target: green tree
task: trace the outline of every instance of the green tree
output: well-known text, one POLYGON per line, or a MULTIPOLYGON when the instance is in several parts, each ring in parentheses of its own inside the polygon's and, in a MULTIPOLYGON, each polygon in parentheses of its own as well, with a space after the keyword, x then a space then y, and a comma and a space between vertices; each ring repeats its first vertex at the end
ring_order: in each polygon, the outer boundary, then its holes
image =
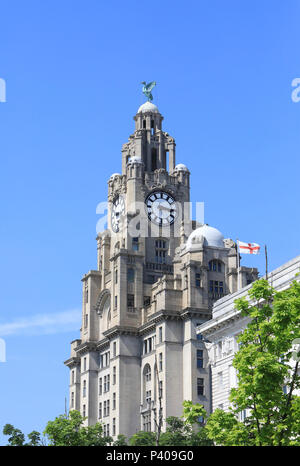
POLYGON ((140 431, 135 434, 129 439, 129 445, 134 446, 152 446, 156 445, 156 437, 155 433, 151 432, 140 431))
POLYGON ((83 426, 84 419, 78 411, 73 410, 69 412, 69 416, 62 415, 58 417, 53 421, 49 421, 45 429, 44 433, 48 438, 50 442, 50 445, 59 446, 104 446, 112 443, 113 439, 110 437, 104 437, 102 426, 99 422, 91 426, 83 426))
POLYGON ((3 434, 9 436, 8 441, 10 446, 23 446, 25 442, 25 436, 21 431, 10 424, 6 424, 3 428, 3 434))
POLYGON ((277 292, 270 286, 266 280, 258 280, 253 285, 248 294, 250 299, 244 298, 236 300, 236 307, 243 316, 247 316, 250 320, 246 328, 239 337, 240 348, 234 357, 233 364, 237 371, 238 381, 238 387, 231 390, 230 399, 232 407, 228 413, 217 409, 207 421, 206 428, 209 437, 218 445, 300 445, 300 399, 294 392, 300 388, 299 363, 299 357, 293 358, 293 341, 300 337, 300 283, 294 281, 288 289, 277 292), (239 422, 237 418, 239 413, 247 409, 248 415, 244 422, 239 422))
POLYGON ((125 446, 127 445, 126 438, 123 434, 119 434, 117 438, 113 443, 113 446, 125 446))

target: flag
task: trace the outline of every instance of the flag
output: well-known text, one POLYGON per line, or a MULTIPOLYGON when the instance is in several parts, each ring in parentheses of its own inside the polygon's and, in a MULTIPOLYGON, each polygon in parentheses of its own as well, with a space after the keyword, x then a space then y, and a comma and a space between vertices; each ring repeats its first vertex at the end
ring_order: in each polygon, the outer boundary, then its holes
POLYGON ((240 253, 251 254, 259 254, 260 250, 260 245, 256 243, 247 243, 239 241, 238 242, 239 251, 240 253))

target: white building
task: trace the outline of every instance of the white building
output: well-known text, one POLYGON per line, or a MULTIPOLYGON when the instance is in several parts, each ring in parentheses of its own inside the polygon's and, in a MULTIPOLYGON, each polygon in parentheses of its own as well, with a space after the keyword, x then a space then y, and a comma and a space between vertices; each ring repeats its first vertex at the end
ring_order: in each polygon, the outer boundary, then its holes
MULTIPOLYGON (((79 339, 71 342, 71 356, 65 363, 70 369, 70 409, 80 410, 90 424, 102 421, 105 433, 115 437, 120 433, 128 437, 141 429, 155 431, 161 401, 163 418, 182 415, 182 401, 200 402, 210 411, 210 370, 203 341, 197 337, 196 329, 201 324, 210 320, 213 303, 222 296, 235 292, 237 284, 237 251, 235 242, 226 238, 215 228, 194 222, 190 218, 190 173, 186 166, 175 162, 175 140, 162 129, 162 115, 154 104, 147 102, 140 107, 135 117, 135 130, 122 149, 122 173, 113 174, 108 181, 108 229, 97 236, 98 267, 83 276, 82 326, 79 339)), ((240 273, 243 287, 257 278, 257 270, 242 267, 240 273)))
MULTIPOLYGON (((234 300, 248 295, 249 285, 230 295, 225 296, 214 303, 212 311, 212 319, 198 327, 197 332, 204 339, 208 354, 208 365, 210 374, 211 396, 211 407, 213 412, 217 407, 228 411, 229 405, 229 396, 231 388, 236 387, 237 383, 236 371, 232 365, 234 354, 238 349, 237 337, 245 328, 249 322, 249 318, 241 316, 240 312, 234 308, 234 300)), ((300 281, 300 276, 296 276, 300 271, 300 256, 297 257, 278 268, 268 275, 269 283, 278 291, 284 290, 290 286, 293 280, 300 281)))

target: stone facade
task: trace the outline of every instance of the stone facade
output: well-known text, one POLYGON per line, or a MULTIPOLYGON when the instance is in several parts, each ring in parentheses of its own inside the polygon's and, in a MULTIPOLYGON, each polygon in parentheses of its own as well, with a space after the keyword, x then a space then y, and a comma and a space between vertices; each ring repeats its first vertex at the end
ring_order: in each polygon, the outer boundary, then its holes
MULTIPOLYGON (((82 326, 79 338, 71 343, 71 356, 65 363, 70 369, 70 409, 78 409, 85 416, 87 424, 103 422, 104 432, 115 437, 120 433, 128 437, 140 430, 155 430, 161 412, 162 418, 182 415, 182 401, 201 402, 210 412, 210 370, 204 342, 197 335, 197 327, 211 319, 212 304, 219 298, 237 290, 237 249, 234 241, 224 238, 218 230, 190 219, 190 172, 184 164, 175 164, 175 139, 161 129, 163 118, 156 106, 148 102, 140 107, 135 117, 135 130, 122 149, 122 173, 112 175, 108 182, 108 228, 97 235, 97 270, 89 271, 83 278, 82 326)), ((241 267, 239 275, 245 286, 257 278, 257 270, 241 267)))
MULTIPOLYGON (((236 371, 232 364, 234 354, 238 349, 237 337, 245 328, 249 322, 249 318, 241 316, 240 312, 234 308, 234 301, 239 298, 247 296, 251 284, 240 290, 219 300, 214 303, 212 311, 212 319, 198 327, 197 333, 202 338, 205 343, 208 366, 208 370, 210 374, 211 398, 211 410, 213 411, 218 408, 228 410, 230 405, 229 398, 230 390, 237 386, 237 382, 236 371)), ((293 280, 300 281, 300 276, 296 275, 300 273, 300 256, 297 257, 278 268, 268 275, 268 279, 270 283, 276 290, 280 291, 289 287, 293 280)), ((241 413, 242 418, 246 413, 241 413)))

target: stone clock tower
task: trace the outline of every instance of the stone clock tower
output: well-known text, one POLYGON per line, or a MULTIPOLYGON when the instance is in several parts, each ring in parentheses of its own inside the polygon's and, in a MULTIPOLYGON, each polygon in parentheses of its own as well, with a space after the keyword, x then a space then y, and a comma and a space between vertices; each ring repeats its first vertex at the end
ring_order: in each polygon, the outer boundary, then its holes
MULTIPOLYGON (((155 431, 161 419, 163 430, 167 416, 181 416, 183 399, 201 403, 210 411, 209 371, 205 349, 202 341, 196 333, 196 327, 211 318, 211 306, 216 299, 237 289, 237 256, 235 242, 225 239, 219 231, 207 225, 198 224, 190 219, 190 173, 185 165, 175 163, 175 140, 162 129, 163 116, 152 102, 145 102, 134 117, 136 129, 122 149, 122 173, 113 174, 108 181, 108 229, 97 235, 98 268, 83 276, 82 325, 80 339, 71 342, 71 356, 65 363, 70 369, 70 409, 80 410, 88 424, 102 422, 105 434, 115 437, 119 434, 130 436, 140 430, 155 431)), ((240 274, 243 284, 249 283, 257 277, 257 270, 242 268, 240 274)))

